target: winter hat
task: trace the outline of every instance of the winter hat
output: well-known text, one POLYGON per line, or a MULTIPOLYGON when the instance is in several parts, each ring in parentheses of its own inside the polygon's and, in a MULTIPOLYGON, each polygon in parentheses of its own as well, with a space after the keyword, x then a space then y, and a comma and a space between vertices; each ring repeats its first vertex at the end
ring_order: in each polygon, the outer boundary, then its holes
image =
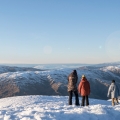
POLYGON ((73 70, 74 73, 76 73, 76 70, 73 70))
POLYGON ((115 80, 112 80, 112 83, 115 83, 115 80))
POLYGON ((85 78, 85 75, 82 75, 82 78, 85 78))

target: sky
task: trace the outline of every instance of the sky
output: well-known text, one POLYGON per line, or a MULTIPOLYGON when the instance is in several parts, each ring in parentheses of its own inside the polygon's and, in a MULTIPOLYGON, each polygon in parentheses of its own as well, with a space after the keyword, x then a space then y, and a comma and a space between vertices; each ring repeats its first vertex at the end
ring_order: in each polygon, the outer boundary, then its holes
POLYGON ((12 0, 0 0, 0 64, 4 63, 15 64, 19 63, 24 64, 37 64, 70 63, 83 63, 92 64, 110 62, 115 62, 120 61, 120 10, 120 1, 118 0, 74 0, 12 0))

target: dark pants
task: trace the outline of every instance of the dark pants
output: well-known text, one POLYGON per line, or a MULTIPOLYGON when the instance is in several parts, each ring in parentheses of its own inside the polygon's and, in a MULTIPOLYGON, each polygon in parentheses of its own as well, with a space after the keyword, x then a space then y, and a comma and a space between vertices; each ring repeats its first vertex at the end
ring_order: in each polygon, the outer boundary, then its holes
POLYGON ((70 106, 71 104, 72 106, 72 100, 73 92, 74 92, 75 98, 75 105, 79 105, 79 103, 78 92, 77 91, 69 91, 69 101, 68 101, 70 106))
POLYGON ((88 96, 82 96, 82 101, 81 106, 85 106, 85 100, 86 102, 86 106, 90 105, 89 104, 88 96))

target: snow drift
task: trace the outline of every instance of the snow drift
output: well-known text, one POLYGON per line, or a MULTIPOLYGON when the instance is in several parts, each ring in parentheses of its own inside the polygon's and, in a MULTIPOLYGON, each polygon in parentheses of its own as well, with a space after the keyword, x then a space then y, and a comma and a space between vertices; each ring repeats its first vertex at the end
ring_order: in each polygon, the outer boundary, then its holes
MULTIPOLYGON (((67 102, 68 102, 68 97, 66 96, 19 96, 17 97, 12 97, 0 99, 0 120, 104 120, 119 120, 120 116, 120 105, 117 105, 113 107, 111 105, 111 101, 99 100, 94 99, 90 99, 90 106, 84 107, 72 105, 70 107, 67 102)), ((74 102, 74 97, 73 100, 74 102)))

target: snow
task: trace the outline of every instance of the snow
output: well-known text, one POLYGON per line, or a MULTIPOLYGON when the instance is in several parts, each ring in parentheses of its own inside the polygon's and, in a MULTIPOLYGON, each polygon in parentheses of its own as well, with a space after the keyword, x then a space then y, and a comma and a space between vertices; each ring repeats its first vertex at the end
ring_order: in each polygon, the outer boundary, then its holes
MULTIPOLYGON (((43 71, 37 71, 37 69, 24 68, 20 67, 14 67, 4 66, 0 66, 0 81, 10 81, 14 80, 14 84, 15 83, 19 86, 24 86, 29 83, 31 84, 38 83, 42 83, 46 80, 53 81, 57 83, 58 85, 59 83, 66 84, 67 82, 67 78, 69 74, 73 71, 73 68, 67 68, 51 69, 43 71), (10 71, 13 70, 12 72, 10 71)), ((88 80, 95 80, 95 79, 106 82, 109 75, 109 79, 112 76, 119 79, 120 77, 112 72, 113 71, 120 70, 120 68, 113 66, 109 66, 100 68, 93 67, 92 69, 88 67, 84 67, 83 69, 79 68, 76 68, 78 75, 78 79, 80 80, 83 73, 87 78, 88 80), (94 76, 94 79, 93 78, 94 76)))
POLYGON ((72 69, 55 69, 57 70, 53 70, 39 71, 25 71, 9 72, 1 73, 0 76, 0 81, 6 81, 8 78, 9 82, 10 80, 14 80, 15 83, 19 83, 19 86, 24 86, 29 83, 33 84, 34 83, 42 83, 43 80, 47 80, 47 79, 51 81, 54 81, 59 83, 60 82, 66 83, 68 81, 64 79, 67 79, 67 75, 69 75, 72 71, 72 69))
MULTIPOLYGON (((37 82, 41 82, 39 78, 38 80, 37 78, 44 77, 44 76, 50 80, 53 80, 57 82, 61 82, 65 83, 68 82, 64 79, 66 78, 67 80, 68 75, 74 70, 70 68, 66 69, 68 68, 63 68, 65 69, 48 70, 44 71, 23 71, 11 72, 1 73, 0 76, 0 80, 10 79, 13 80, 11 79, 15 79, 19 80, 17 79, 22 78, 25 80, 20 82, 24 82, 21 84, 29 83, 30 81, 29 82, 30 78, 31 78, 35 79, 37 82)), ((87 70, 78 70, 79 80, 80 78, 82 75, 82 74, 86 74, 86 76, 91 77, 94 75, 94 77, 98 78, 99 76, 94 73, 94 72, 87 70)), ((34 82, 36 81, 32 81, 30 82, 34 82)))
MULTIPOLYGON (((72 105, 68 105, 68 96, 42 96, 36 95, 38 96, 24 96, 12 97, 4 98, 0 99, 0 120, 100 120, 104 119, 105 120, 119 120, 120 116, 120 105, 112 106, 111 105, 111 101, 107 101, 94 99, 89 99, 90 101, 90 106, 86 106, 84 107, 72 105)), ((73 99, 73 104, 74 102, 74 97, 73 99)), ((80 100, 81 102, 81 97, 80 100)))
POLYGON ((100 70, 107 71, 111 71, 120 70, 119 66, 106 66, 108 67, 104 67, 100 70))

